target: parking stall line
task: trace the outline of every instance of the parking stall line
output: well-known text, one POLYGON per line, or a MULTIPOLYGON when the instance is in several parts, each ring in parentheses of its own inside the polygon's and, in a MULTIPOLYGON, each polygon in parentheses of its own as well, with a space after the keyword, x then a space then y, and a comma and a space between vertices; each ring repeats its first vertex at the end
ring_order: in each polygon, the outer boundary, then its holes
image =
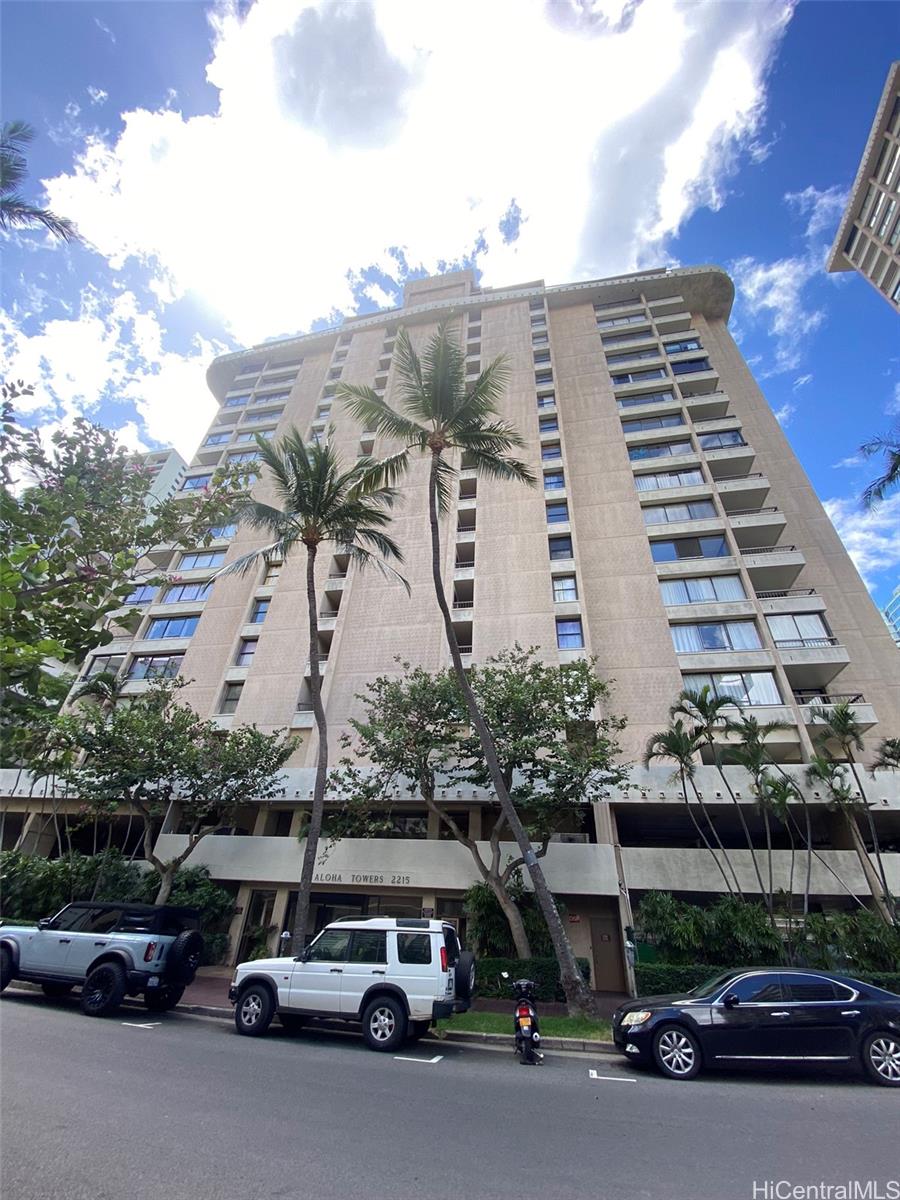
POLYGON ((595 1080, 636 1083, 637 1079, 632 1077, 599 1075, 595 1069, 589 1069, 588 1073, 590 1079, 595 1080))
POLYGON ((399 1061, 420 1063, 428 1065, 433 1065, 438 1063, 443 1060, 444 1055, 438 1055, 428 1059, 405 1056, 393 1056, 395 1061, 399 1061))

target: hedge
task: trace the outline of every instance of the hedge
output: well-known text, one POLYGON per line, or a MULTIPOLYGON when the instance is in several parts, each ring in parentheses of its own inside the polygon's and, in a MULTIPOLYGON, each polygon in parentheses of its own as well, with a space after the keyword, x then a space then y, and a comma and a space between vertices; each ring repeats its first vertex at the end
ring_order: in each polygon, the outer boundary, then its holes
MULTIPOLYGON (((686 992, 703 983, 708 979, 730 968, 705 964, 682 965, 657 963, 639 963, 634 967, 638 995, 660 995, 686 992)), ((900 992, 900 972, 866 972, 856 973, 837 970, 836 974, 846 974, 892 992, 900 992)))
MULTIPOLYGON (((537 983, 537 999, 547 1002, 566 1000, 560 981, 559 965, 555 958, 537 958, 525 959, 490 957, 478 957, 476 964, 476 995, 485 998, 512 999, 509 982, 525 977, 537 983), (509 980, 502 979, 501 974, 504 970, 509 973, 509 980)), ((590 978, 590 967, 587 959, 578 957, 577 963, 586 981, 590 978)))

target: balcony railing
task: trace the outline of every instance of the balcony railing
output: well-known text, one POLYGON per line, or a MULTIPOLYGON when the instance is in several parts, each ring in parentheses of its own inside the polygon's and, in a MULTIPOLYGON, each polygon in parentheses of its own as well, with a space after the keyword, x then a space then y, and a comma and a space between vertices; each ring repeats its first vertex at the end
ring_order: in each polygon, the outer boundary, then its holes
POLYGON ((832 646, 837 646, 841 644, 836 637, 820 637, 816 638, 801 638, 782 640, 774 640, 775 647, 780 650, 789 649, 821 648, 832 646))
POLYGON ((815 589, 811 588, 795 588, 788 589, 757 591, 755 594, 758 599, 768 599, 798 597, 808 597, 817 595, 815 589))
POLYGON ((778 544, 773 546, 745 547, 741 549, 742 556, 758 554, 787 553, 796 552, 797 548, 795 545, 782 545, 778 544))
POLYGON ((329 581, 343 580, 347 578, 347 572, 342 573, 338 573, 330 574, 327 577, 329 581))
POLYGON ((298 701, 296 708, 296 712, 313 712, 313 706, 311 702, 302 702, 298 701))
POLYGON ((821 694, 814 692, 799 691, 794 693, 794 698, 798 704, 811 707, 832 705, 840 703, 855 703, 862 704, 866 703, 864 695, 860 693, 836 694, 821 694))
POLYGON ((735 517, 757 515, 767 513, 776 513, 781 511, 777 506, 765 506, 757 508, 728 510, 726 515, 730 518, 735 517))
POLYGON ((454 599, 452 607, 455 609, 469 609, 474 608, 474 600, 460 601, 454 599))
POLYGON ((458 645, 458 649, 461 655, 468 655, 472 654, 473 650, 472 645, 458 645))

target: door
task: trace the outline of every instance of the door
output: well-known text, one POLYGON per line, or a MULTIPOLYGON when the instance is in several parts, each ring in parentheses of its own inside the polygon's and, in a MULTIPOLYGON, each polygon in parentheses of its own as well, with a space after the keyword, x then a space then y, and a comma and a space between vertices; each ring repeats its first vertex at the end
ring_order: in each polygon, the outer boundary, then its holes
MULTIPOLYGON (((100 954, 111 939, 111 932, 118 927, 122 914, 120 909, 93 908, 88 910, 78 929, 72 932, 67 963, 67 971, 80 977, 84 975, 93 960, 100 954)), ((147 943, 154 939, 152 935, 147 934, 147 943)), ((139 947, 132 947, 133 957, 135 950, 139 947)))
POLYGON ((714 1059, 759 1060, 783 1058, 790 1053, 790 1007, 785 1003, 779 975, 766 972, 757 972, 740 978, 729 984, 711 1008, 711 1022, 703 1038, 705 1051, 714 1059), (737 1002, 726 1006, 724 996, 732 997, 737 1002))
POLYGON ((443 982, 439 967, 440 947, 443 943, 443 934, 435 935, 429 931, 417 932, 408 932, 398 929, 396 933, 391 931, 389 952, 391 956, 390 981, 401 987, 407 997, 411 1019, 416 1020, 431 1019, 434 1001, 444 997, 443 982))
POLYGON ((360 931, 352 932, 348 960, 343 969, 340 1005, 341 1014, 354 1017, 359 1011, 363 997, 372 985, 385 979, 387 968, 387 936, 385 931, 360 931))
POLYGON ((593 959, 593 968, 594 988, 599 991, 626 992, 627 988, 624 969, 619 921, 616 915, 591 916, 590 929, 593 959))
POLYGON ((85 906, 70 905, 54 918, 45 929, 35 929, 20 945, 20 964, 23 970, 50 975, 69 975, 68 962, 69 953, 75 932, 91 911, 85 906))
POLYGON ((327 1014, 340 1015, 342 977, 348 962, 351 930, 327 929, 308 947, 306 960, 295 963, 291 978, 289 997, 289 1008, 327 1014))
POLYGON ((862 1018, 862 1007, 854 1001, 855 991, 821 976, 790 973, 781 976, 782 983, 790 1012, 791 1054, 802 1058, 847 1059, 854 1055, 859 1040, 862 1018))
POLYGON ((264 956, 268 948, 268 941, 274 929, 271 922, 276 896, 276 892, 267 890, 254 890, 251 895, 238 951, 237 963, 245 962, 253 957, 258 958, 264 956))

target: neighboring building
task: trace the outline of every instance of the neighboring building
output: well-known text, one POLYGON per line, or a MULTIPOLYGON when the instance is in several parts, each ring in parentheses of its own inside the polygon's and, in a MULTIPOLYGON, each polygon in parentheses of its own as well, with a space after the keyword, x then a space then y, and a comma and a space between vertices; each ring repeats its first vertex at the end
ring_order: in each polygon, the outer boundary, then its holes
POLYGON ((900 309, 900 61, 894 61, 891 66, 843 217, 827 262, 829 272, 856 270, 896 309, 900 309))
POLYGON ((900 646, 900 583, 893 591, 891 598, 883 611, 883 615, 893 638, 896 643, 900 646))
MULTIPOLYGON (((219 465, 253 453, 253 435, 278 436, 294 425, 309 438, 331 435, 342 458, 391 452, 396 446, 360 429, 333 397, 338 379, 371 384, 390 400, 395 393, 391 351, 401 321, 419 345, 443 318, 459 320, 470 376, 500 353, 508 354, 512 376, 501 411, 528 440, 523 455, 543 482, 538 490, 459 473, 456 509, 442 520, 444 571, 459 640, 474 663, 516 642, 537 647, 548 664, 594 655, 601 675, 615 680, 613 708, 629 718, 623 745, 628 762, 639 762, 649 736, 667 724, 669 706, 683 686, 704 684, 743 701, 758 719, 784 723, 772 740, 773 755, 799 780, 812 751, 813 709, 847 696, 868 732, 866 757, 879 736, 900 732, 900 671, 887 629, 728 330, 734 286, 720 268, 698 266, 553 287, 537 282, 504 289, 478 289, 469 271, 408 283, 403 309, 357 318, 331 329, 220 357, 209 367, 208 381, 220 407, 180 486, 184 494, 204 485, 219 465)), ((268 731, 289 725, 303 741, 287 769, 284 797, 246 809, 237 836, 207 837, 192 858, 236 890, 241 911, 232 929, 234 955, 245 955, 253 929, 289 926, 300 863, 296 836, 312 793, 316 740, 309 699, 304 556, 207 585, 214 570, 255 545, 252 531, 225 529, 212 545, 158 559, 178 580, 137 600, 147 611, 135 638, 123 637, 99 653, 124 657, 125 693, 139 694, 153 673, 179 672, 190 682, 183 695, 223 728, 249 721, 268 731)), ((695 833, 668 766, 633 770, 633 786, 589 807, 552 844, 544 864, 550 884, 565 902, 574 946, 592 959, 597 985, 616 991, 622 984, 621 925, 629 923, 628 903, 654 887, 695 899, 719 893, 722 878, 695 833)), ((374 571, 360 573, 337 551, 320 555, 321 647, 333 762, 368 679, 397 670, 396 657, 436 670, 449 663, 432 589, 423 475, 416 469, 404 483, 392 533, 403 547, 412 596, 374 571)), ((314 884, 315 922, 354 912, 461 917, 461 898, 475 875, 466 849, 442 838, 422 803, 404 797, 394 837, 343 840, 330 849, 314 884)), ((868 891, 860 865, 824 795, 809 794, 817 856, 811 865, 814 904, 848 904, 833 868, 858 896, 868 891)), ((698 784, 749 893, 756 883, 736 810, 711 765, 697 766, 698 784)), ((882 772, 869 786, 892 888, 900 894, 900 786, 882 772)), ((465 788, 452 801, 472 836, 487 837, 493 813, 483 792, 465 788)), ((765 831, 745 775, 729 768, 757 846, 765 847, 765 831)), ((786 887, 793 859, 786 834, 776 830, 775 885, 786 887)), ((174 811, 156 850, 167 858, 181 842, 174 811)), ((263 477, 254 494, 277 503, 263 477)), ((22 820, 30 802, 10 801, 22 820)))
POLYGON ((144 454, 135 456, 135 460, 151 474, 152 480, 148 497, 148 506, 167 499, 177 490, 185 472, 187 464, 182 456, 173 447, 157 451, 151 451, 144 454))

